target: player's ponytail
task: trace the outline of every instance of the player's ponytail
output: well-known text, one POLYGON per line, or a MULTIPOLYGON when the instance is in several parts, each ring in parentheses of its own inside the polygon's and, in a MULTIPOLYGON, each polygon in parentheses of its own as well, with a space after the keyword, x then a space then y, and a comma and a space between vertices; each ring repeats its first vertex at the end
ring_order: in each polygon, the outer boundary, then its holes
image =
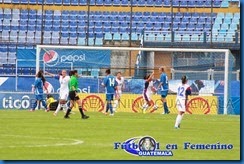
POLYGON ((185 74, 183 77, 182 75, 181 81, 182 79, 182 84, 186 84, 186 83, 188 79, 188 78, 185 74))

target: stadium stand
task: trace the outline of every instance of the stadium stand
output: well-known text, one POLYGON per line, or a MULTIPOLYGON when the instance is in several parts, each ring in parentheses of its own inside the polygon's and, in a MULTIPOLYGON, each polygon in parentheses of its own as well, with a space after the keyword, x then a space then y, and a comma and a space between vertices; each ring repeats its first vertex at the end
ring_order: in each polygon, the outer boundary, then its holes
MULTIPOLYGON (((1 36, 0 51, 1 55, 0 60, 0 64, 14 64, 16 59, 16 49, 23 48, 33 48, 37 44, 70 45, 80 45, 103 46, 105 41, 130 42, 128 41, 140 42, 142 32, 149 32, 144 36, 144 41, 163 42, 181 42, 185 43, 198 42, 202 43, 212 40, 213 43, 239 43, 238 35, 240 30, 240 13, 235 10, 224 10, 230 8, 236 4, 240 7, 240 0, 217 0, 213 1, 209 0, 171 0, 142 0, 90 0, 90 6, 96 8, 88 12, 86 0, 18 0, 3 0, 0 10, 0 26, 1 36), (29 5, 34 7, 16 7, 15 4, 22 5, 29 5), (129 7, 131 6, 137 9, 131 13, 129 7), (112 8, 105 11, 99 9, 102 7, 112 8), (213 14, 209 10, 212 6, 214 10, 213 14), (150 31, 159 32, 156 34, 150 34, 150 31), (170 12, 172 6, 175 9, 173 13, 170 12), (40 9, 41 5, 44 5, 45 9, 40 9), (182 10, 182 12, 177 12, 177 8, 182 10), (197 8, 201 12, 195 12, 197 8), (150 10, 143 10, 147 8, 150 10)), ((21 72, 27 73, 29 71, 26 70, 21 72)))

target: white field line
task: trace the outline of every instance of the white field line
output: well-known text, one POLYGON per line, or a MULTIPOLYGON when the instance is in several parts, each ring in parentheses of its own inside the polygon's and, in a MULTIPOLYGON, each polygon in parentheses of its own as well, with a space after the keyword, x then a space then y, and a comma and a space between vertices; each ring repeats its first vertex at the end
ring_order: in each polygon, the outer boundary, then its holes
POLYGON ((62 141, 66 140, 70 141, 69 143, 59 142, 61 143, 45 144, 41 144, 25 145, 18 145, 17 147, 17 145, 1 146, 0 144, 0 148, 9 148, 26 147, 50 147, 67 146, 78 145, 84 143, 84 141, 76 139, 64 138, 45 137, 26 136, 19 135, 15 135, 1 134, 3 136, 19 138, 25 138, 40 139, 53 140, 57 141, 64 140, 62 141))

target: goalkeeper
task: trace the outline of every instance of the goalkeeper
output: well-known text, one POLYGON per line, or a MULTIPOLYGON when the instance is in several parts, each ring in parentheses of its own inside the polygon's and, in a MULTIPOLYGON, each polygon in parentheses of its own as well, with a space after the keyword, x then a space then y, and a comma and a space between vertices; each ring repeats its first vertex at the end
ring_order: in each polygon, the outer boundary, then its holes
POLYGON ((191 89, 189 85, 187 84, 188 80, 188 77, 184 75, 185 76, 182 76, 181 80, 182 80, 181 84, 179 84, 177 88, 178 88, 177 93, 176 104, 178 112, 178 114, 176 118, 175 124, 175 128, 177 129, 180 128, 180 124, 184 114, 186 110, 188 95, 191 95, 191 89))

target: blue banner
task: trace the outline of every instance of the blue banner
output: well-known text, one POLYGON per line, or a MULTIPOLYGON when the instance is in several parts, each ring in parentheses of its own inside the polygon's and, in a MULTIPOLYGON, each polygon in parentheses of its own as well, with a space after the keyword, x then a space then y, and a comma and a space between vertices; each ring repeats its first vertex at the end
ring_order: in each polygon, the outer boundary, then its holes
POLYGON ((17 54, 16 52, 17 59, 17 63, 18 67, 36 67, 36 50, 34 49, 17 49, 17 54))
POLYGON ((40 59, 47 65, 45 66, 54 67, 62 67, 65 65, 70 65, 72 62, 73 67, 86 67, 84 68, 91 67, 96 68, 105 67, 109 67, 110 65, 110 60, 111 50, 86 50, 68 49, 54 49, 50 50, 45 50, 47 51, 41 50, 40 57, 40 59))
MULTIPOLYGON (((58 49, 44 50, 42 49, 40 53, 40 66, 42 67, 41 63, 45 63, 46 67, 53 67, 58 68, 72 65, 74 67, 91 67, 93 68, 108 67, 110 66, 110 62, 111 50, 92 50, 62 49, 58 49)), ((36 63, 36 50, 32 49, 18 49, 17 52, 18 66, 21 67, 35 67, 36 63)))

